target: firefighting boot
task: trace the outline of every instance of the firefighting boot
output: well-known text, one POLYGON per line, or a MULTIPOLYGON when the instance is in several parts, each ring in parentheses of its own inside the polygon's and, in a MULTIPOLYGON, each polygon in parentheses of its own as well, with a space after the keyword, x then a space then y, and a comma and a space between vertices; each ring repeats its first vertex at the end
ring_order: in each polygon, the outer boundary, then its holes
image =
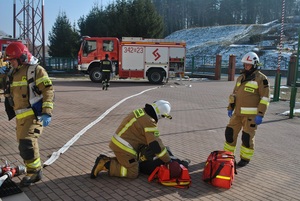
POLYGON ((241 159, 237 164, 237 166, 242 167, 246 166, 250 161, 248 160, 241 159))
POLYGON ((100 156, 96 159, 95 163, 91 172, 90 178, 93 179, 94 179, 98 176, 99 172, 104 171, 108 171, 109 167, 108 167, 110 160, 110 158, 104 155, 100 154, 100 156))
POLYGON ((191 160, 187 159, 181 160, 181 161, 180 165, 181 163, 185 168, 189 168, 188 167, 191 162, 191 160))
POLYGON ((43 175, 42 170, 43 169, 38 169, 40 170, 27 170, 27 173, 26 174, 22 179, 20 183, 20 187, 27 187, 31 185, 33 183, 35 183, 41 180, 43 175))
POLYGON ((109 84, 107 81, 105 90, 108 90, 109 84))
POLYGON ((102 90, 105 90, 105 81, 102 81, 102 90))

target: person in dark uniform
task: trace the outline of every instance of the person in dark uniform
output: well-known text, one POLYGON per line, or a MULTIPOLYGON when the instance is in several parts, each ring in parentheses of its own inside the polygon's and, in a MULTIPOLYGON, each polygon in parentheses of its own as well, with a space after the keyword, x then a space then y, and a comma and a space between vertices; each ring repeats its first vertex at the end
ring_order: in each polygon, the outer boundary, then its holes
POLYGON ((109 82, 110 80, 110 76, 113 70, 112 69, 112 62, 109 58, 109 55, 107 54, 106 53, 105 57, 104 61, 103 59, 100 65, 103 78, 102 81, 102 88, 103 90, 107 90, 110 84, 109 82))

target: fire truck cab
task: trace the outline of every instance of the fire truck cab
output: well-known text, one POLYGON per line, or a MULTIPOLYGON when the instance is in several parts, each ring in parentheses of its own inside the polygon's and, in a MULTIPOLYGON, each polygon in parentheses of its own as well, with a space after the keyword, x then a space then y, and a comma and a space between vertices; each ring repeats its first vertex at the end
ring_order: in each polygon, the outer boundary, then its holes
POLYGON ((4 53, 7 46, 12 42, 23 42, 22 40, 11 38, 0 37, 0 51, 4 53))
POLYGON ((78 54, 78 70, 84 73, 89 74, 90 78, 93 82, 102 82, 102 76, 100 66, 100 62, 105 58, 105 54, 109 54, 109 59, 113 62, 115 69, 115 74, 119 76, 119 79, 136 78, 148 79, 151 83, 158 84, 162 83, 164 79, 168 80, 168 78, 177 75, 183 75, 185 69, 184 62, 185 64, 186 44, 184 41, 178 42, 162 39, 146 39, 135 37, 123 37, 121 42, 118 38, 102 37, 84 37, 78 54))

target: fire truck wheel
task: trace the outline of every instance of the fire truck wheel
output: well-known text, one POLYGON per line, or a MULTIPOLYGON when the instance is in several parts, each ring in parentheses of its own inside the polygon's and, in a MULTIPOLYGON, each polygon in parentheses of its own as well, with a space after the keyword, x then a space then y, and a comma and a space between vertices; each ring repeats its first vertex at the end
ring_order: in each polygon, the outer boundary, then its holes
POLYGON ((90 72, 89 76, 90 76, 91 81, 98 83, 102 82, 102 74, 100 68, 93 68, 90 72))
POLYGON ((161 84, 163 80, 164 77, 161 71, 156 69, 152 69, 154 70, 150 70, 150 72, 148 74, 148 78, 149 82, 153 83, 154 84, 161 84))

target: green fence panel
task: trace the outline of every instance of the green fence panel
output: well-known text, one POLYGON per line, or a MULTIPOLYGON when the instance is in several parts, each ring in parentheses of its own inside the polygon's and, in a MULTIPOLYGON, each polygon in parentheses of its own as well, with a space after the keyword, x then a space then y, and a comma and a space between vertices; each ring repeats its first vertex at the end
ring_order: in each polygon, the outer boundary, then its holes
POLYGON ((71 72, 75 72, 76 70, 77 63, 77 59, 73 58, 61 57, 48 57, 45 59, 46 65, 46 70, 50 72, 66 72, 70 73, 71 72))
POLYGON ((186 66, 186 70, 187 72, 191 72, 191 74, 214 74, 214 70, 216 63, 215 65, 216 59, 216 55, 210 56, 204 55, 206 56, 192 56, 191 58, 187 58, 186 66))

